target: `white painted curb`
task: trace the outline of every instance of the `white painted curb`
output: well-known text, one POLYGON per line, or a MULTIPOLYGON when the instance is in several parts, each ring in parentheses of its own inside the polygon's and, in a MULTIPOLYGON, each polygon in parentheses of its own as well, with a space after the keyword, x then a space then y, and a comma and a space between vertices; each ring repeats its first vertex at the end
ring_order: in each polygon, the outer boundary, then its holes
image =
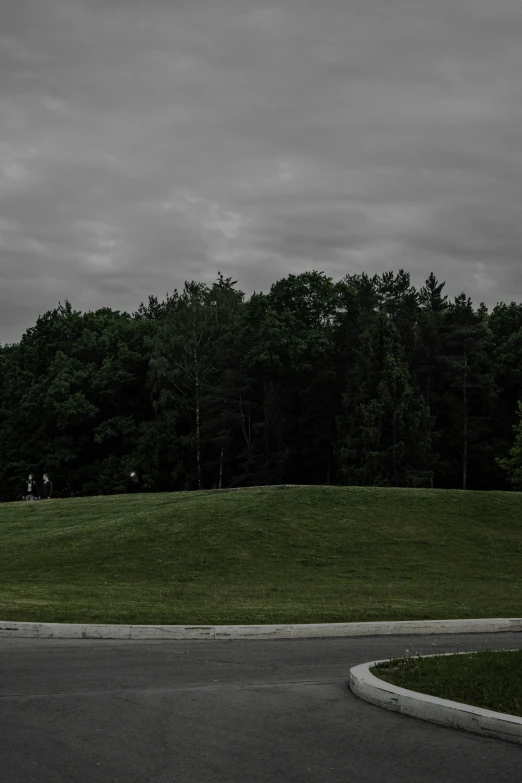
MULTIPOLYGON (((385 660, 372 662, 353 667, 350 671, 350 689, 353 693, 366 701, 393 711, 446 726, 522 744, 522 718, 416 692, 393 685, 377 677, 370 672, 370 668, 385 660)), ((467 652, 446 653, 444 655, 471 654, 467 652)), ((435 657, 431 655, 419 657, 435 657)))
POLYGON ((221 625, 215 626, 193 625, 124 625, 37 623, 0 621, 0 638, 46 638, 99 639, 186 640, 266 639, 275 638, 284 639, 307 638, 348 637, 392 635, 416 635, 472 633, 522 632, 522 618, 498 618, 494 619, 475 619, 453 620, 340 623, 285 625, 221 625))

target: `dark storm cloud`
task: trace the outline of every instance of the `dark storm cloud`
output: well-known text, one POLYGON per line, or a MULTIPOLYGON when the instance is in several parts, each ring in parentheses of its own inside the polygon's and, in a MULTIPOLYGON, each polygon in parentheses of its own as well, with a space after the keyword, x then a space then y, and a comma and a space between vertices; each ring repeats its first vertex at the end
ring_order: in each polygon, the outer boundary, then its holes
POLYGON ((433 269, 452 296, 464 289, 477 302, 522 299, 520 204, 522 193, 522 4, 517 0, 456 0, 439 2, 391 0, 250 2, 246 0, 141 1, 19 0, 4 13, 0 41, 0 341, 15 339, 44 311, 68 297, 79 310, 104 306, 132 310, 150 293, 162 295, 192 278, 211 283, 220 270, 235 277, 244 291, 265 290, 281 276, 317 267, 337 279, 349 272, 407 269, 418 286, 433 269))

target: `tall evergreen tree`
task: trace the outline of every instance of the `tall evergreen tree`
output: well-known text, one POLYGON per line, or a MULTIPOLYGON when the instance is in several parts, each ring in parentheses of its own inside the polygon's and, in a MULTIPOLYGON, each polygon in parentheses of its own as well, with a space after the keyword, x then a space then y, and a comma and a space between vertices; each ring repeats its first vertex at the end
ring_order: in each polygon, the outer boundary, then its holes
POLYGON ((479 476, 479 465, 486 463, 494 469, 494 456, 489 445, 494 437, 491 425, 491 416, 495 406, 496 396, 492 358, 491 334, 484 308, 474 310, 471 300, 463 293, 454 299, 445 312, 441 353, 444 376, 439 406, 439 426, 443 434, 439 446, 447 463, 451 487, 458 474, 461 489, 467 489, 469 485, 482 488, 479 476))
MULTIPOLYGON (((443 371, 442 362, 443 358, 442 349, 444 314, 448 308, 447 297, 441 293, 446 283, 439 283, 432 271, 420 291, 418 301, 419 305, 415 325, 412 331, 413 341, 410 366, 415 374, 419 388, 422 393, 427 404, 430 416, 434 416, 435 428, 431 435, 434 447, 440 439, 441 434, 437 416, 439 412, 439 406, 443 371)), ((434 486, 437 474, 444 466, 438 455, 433 465, 433 474, 431 478, 430 487, 434 486)))
POLYGON ((393 486, 425 486, 430 480, 433 458, 431 443, 432 420, 426 403, 412 381, 401 344, 399 334, 388 313, 381 311, 373 317, 372 322, 362 335, 354 364, 347 374, 347 391, 343 394, 344 415, 339 418, 341 471, 349 482, 355 484, 393 486))
POLYGON ((393 272, 386 272, 380 277, 375 276, 375 286, 380 308, 384 309, 391 317, 394 324, 398 331, 407 361, 413 349, 414 330, 418 308, 418 293, 411 284, 410 275, 401 268, 395 276, 393 272))

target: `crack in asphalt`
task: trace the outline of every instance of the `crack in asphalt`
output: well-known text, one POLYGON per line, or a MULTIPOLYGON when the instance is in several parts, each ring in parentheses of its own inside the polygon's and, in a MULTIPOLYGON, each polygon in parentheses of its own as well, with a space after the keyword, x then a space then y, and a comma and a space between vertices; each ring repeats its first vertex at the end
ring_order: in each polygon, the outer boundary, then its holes
POLYGON ((39 693, 25 694, 21 693, 5 694, 0 694, 0 700, 19 699, 30 699, 65 698, 83 696, 103 696, 110 695, 121 696, 132 693, 147 695, 162 693, 166 694, 180 692, 231 689, 240 690, 254 688, 265 688, 285 686, 292 686, 329 685, 343 683, 348 684, 348 678, 338 680, 308 680, 261 682, 254 682, 238 684, 230 683, 195 685, 168 687, 144 688, 126 688, 88 691, 77 691, 50 693, 39 693))

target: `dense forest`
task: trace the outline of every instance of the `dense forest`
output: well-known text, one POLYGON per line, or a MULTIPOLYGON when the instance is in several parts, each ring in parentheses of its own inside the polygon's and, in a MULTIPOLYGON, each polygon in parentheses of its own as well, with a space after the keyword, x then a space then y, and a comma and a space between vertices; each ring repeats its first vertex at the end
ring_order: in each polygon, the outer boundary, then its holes
POLYGON ((0 346, 0 499, 14 500, 24 495, 24 480, 29 473, 50 473, 56 497, 124 492, 129 471, 136 471, 141 491, 174 491, 288 483, 425 487, 494 490, 522 489, 522 304, 498 304, 490 313, 483 303, 476 309, 464 292, 450 301, 432 272, 419 292, 411 284, 409 274, 402 270, 381 275, 348 275, 336 283, 319 271, 289 276, 273 284, 268 294, 254 293, 248 301, 232 279, 220 275, 212 286, 191 281, 161 301, 152 296, 131 315, 106 308, 86 313, 76 312, 68 301, 38 318, 17 343, 0 346))

